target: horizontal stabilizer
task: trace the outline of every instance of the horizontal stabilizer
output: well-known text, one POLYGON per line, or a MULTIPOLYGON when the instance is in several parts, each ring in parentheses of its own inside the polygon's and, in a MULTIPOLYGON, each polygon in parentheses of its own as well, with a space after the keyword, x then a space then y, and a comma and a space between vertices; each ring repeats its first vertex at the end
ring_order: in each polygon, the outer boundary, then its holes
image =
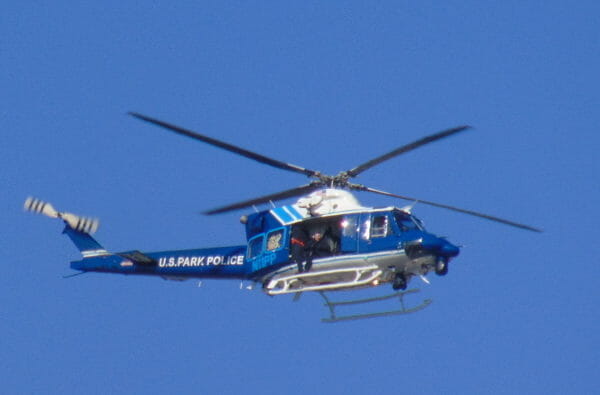
POLYGON ((89 234, 92 234, 96 232, 99 226, 99 220, 94 218, 84 217, 78 216, 74 214, 65 212, 59 212, 49 203, 36 198, 28 197, 24 204, 24 210, 44 215, 53 218, 60 218, 69 226, 76 231, 89 234))
POLYGON ((141 252, 136 250, 137 251, 132 251, 120 253, 116 254, 131 261, 138 265, 147 266, 155 266, 159 263, 156 260, 146 255, 141 252))

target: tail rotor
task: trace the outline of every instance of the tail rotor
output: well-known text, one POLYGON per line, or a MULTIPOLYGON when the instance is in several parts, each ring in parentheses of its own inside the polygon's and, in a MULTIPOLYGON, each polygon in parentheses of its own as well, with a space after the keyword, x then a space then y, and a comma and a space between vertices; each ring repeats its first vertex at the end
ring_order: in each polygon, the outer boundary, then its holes
POLYGON ((24 204, 24 210, 44 215, 53 218, 60 218, 69 226, 76 231, 89 234, 92 234, 96 232, 99 226, 99 219, 94 218, 78 216, 74 214, 66 212, 59 212, 49 203, 33 197, 28 197, 24 204))

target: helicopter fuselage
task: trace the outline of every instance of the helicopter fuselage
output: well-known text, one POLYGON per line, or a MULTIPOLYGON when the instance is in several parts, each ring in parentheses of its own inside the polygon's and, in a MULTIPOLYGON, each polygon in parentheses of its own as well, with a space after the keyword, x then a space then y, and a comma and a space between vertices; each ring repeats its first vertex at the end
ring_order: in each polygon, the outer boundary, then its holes
POLYGON ((103 249, 87 234, 76 231, 67 226, 65 231, 82 251, 84 259, 70 263, 73 269, 85 272, 100 272, 159 276, 175 280, 211 278, 250 280, 262 284, 265 292, 272 295, 310 291, 337 290, 375 286, 401 280, 400 289, 414 276, 427 274, 431 270, 443 275, 449 260, 459 254, 459 249, 446 240, 427 232, 420 221, 407 211, 393 207, 375 209, 362 207, 314 216, 296 206, 284 206, 252 214, 244 219, 248 244, 238 246, 154 252, 129 251, 113 254, 103 249), (314 240, 314 232, 322 234, 319 240, 314 240))

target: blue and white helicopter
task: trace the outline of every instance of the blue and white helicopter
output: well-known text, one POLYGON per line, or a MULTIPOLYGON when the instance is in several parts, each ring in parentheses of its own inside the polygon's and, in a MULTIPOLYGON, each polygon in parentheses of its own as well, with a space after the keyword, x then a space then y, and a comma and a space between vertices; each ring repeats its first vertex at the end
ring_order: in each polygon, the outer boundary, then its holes
POLYGON ((433 272, 440 276, 447 275, 449 262, 459 254, 459 248, 447 240, 426 231, 421 221, 411 213, 412 206, 375 208, 362 206, 350 191, 365 191, 451 210, 539 233, 537 228, 473 211, 387 192, 350 182, 352 178, 383 162, 427 144, 467 130, 469 126, 459 126, 427 136, 333 176, 274 159, 138 113, 129 113, 134 117, 270 166, 308 176, 312 181, 305 185, 214 209, 204 213, 212 215, 295 197, 301 197, 294 203, 242 216, 241 221, 245 226, 247 243, 236 246, 153 252, 130 251, 111 253, 90 236, 98 229, 98 220, 58 211, 50 204, 35 198, 27 198, 24 209, 64 220, 64 231, 83 255, 82 259, 71 262, 71 268, 82 273, 93 272, 159 276, 170 280, 201 279, 229 279, 260 284, 263 291, 269 295, 295 294, 295 301, 303 292, 320 292, 332 315, 322 321, 329 322, 410 313, 426 307, 432 301, 426 300, 414 307, 406 308, 402 297, 419 290, 405 290, 412 278, 419 277, 427 283, 426 274, 433 272), (389 283, 395 292, 390 295, 337 302, 329 300, 325 292, 377 287, 389 283), (387 311, 341 316, 335 312, 339 307, 380 301, 398 297, 402 308, 387 311))

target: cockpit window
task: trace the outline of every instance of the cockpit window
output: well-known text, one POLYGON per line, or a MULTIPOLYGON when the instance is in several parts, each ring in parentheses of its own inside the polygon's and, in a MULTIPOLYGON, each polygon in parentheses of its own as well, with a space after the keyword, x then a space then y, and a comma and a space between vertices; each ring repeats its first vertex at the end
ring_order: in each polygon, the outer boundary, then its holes
POLYGON ((416 229, 422 229, 422 225, 418 221, 417 219, 406 213, 399 211, 395 211, 394 214, 396 222, 400 230, 403 232, 416 229))

